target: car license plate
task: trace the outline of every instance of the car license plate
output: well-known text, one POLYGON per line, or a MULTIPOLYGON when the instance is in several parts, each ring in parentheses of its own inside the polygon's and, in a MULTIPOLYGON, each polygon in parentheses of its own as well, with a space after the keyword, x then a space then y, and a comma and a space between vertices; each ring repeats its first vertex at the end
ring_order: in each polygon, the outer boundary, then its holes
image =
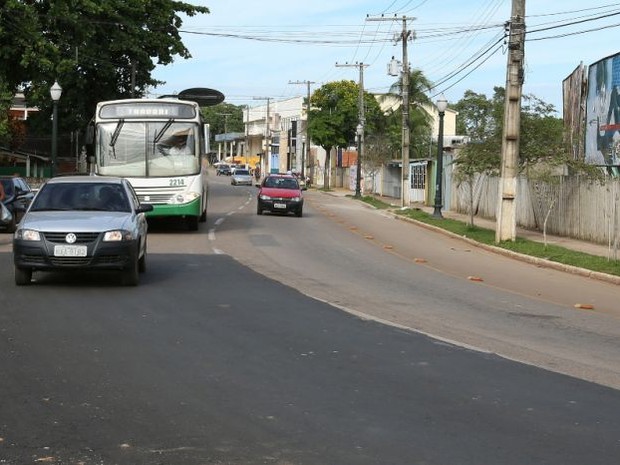
POLYGON ((54 248, 54 256, 59 257, 83 257, 87 256, 87 246, 81 245, 55 245, 54 248))
POLYGON ((286 208, 286 204, 282 203, 274 203, 274 208, 284 209, 286 208))

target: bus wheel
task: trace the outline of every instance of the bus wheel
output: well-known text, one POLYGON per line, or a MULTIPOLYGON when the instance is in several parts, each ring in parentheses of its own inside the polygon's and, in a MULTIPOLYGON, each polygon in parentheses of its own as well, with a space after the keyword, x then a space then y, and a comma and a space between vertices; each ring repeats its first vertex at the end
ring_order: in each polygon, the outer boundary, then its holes
POLYGON ((196 231, 198 230, 199 222, 199 217, 197 216, 190 216, 186 218, 186 221, 188 230, 192 231, 196 231))

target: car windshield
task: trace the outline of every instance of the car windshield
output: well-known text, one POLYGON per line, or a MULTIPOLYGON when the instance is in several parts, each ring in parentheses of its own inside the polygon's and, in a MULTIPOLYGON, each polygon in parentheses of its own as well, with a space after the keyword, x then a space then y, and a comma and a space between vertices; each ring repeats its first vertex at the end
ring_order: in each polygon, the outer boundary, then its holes
POLYGON ((272 188, 289 189, 299 189, 298 183, 295 179, 289 178, 271 177, 267 177, 264 182, 264 187, 272 188))
POLYGON ((115 211, 130 212, 130 205, 124 190, 120 184, 102 183, 66 183, 45 184, 32 203, 31 211, 62 211, 77 210, 100 211, 115 211))
POLYGON ((249 175, 249 171, 247 170, 242 170, 238 169, 235 171, 235 175, 249 175))

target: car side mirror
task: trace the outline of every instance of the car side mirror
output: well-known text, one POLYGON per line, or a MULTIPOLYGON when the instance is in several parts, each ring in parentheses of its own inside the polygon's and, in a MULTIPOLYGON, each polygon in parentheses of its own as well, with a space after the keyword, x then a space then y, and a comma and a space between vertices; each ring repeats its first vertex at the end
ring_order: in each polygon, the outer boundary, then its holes
POLYGON ((136 210, 137 213, 144 213, 149 212, 153 210, 153 205, 151 204, 140 204, 136 210))

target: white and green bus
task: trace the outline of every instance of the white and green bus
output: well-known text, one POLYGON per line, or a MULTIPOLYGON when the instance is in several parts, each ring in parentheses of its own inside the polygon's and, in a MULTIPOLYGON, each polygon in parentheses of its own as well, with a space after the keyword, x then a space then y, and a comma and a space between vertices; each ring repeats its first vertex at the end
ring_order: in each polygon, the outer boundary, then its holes
POLYGON ((134 188, 141 202, 154 205, 153 211, 148 213, 148 217, 177 217, 185 221, 189 230, 197 230, 200 222, 206 222, 208 189, 206 174, 206 158, 208 139, 208 126, 203 121, 198 102, 166 98, 162 99, 133 99, 106 101, 98 103, 94 120, 94 174, 102 176, 120 176, 128 179, 134 188))

